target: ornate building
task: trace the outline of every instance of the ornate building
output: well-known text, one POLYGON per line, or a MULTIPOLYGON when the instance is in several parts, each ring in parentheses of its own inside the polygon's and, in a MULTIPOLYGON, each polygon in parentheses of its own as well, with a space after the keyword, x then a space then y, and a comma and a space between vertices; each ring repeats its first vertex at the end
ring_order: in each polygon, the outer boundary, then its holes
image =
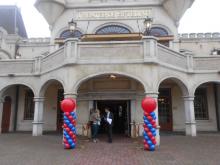
MULTIPOLYGON (((143 113, 141 107, 141 100, 146 96, 154 97, 158 102, 157 114, 158 118, 157 141, 160 137, 159 131, 181 131, 191 136, 196 136, 197 131, 219 131, 220 103, 220 33, 192 34, 178 34, 178 23, 184 13, 192 4, 194 0, 67 0, 37 0, 35 6, 43 15, 50 26, 51 32, 51 38, 26 38, 25 28, 19 25, 23 24, 21 17, 17 23, 13 22, 15 29, 10 31, 12 24, 6 25, 0 21, 0 116, 1 132, 16 131, 32 131, 34 137, 42 135, 43 131, 58 131, 62 129, 62 113, 59 106, 60 101, 65 97, 76 98, 78 119, 77 130, 80 135, 88 136, 88 129, 89 111, 91 107, 99 108, 103 114, 103 108, 109 106, 114 115, 114 126, 113 130, 115 134, 125 134, 132 137, 142 136, 143 113), (147 16, 153 18, 152 28, 147 33, 143 22, 147 16), (73 19, 77 24, 75 29, 70 30, 67 23, 73 19)), ((14 6, 15 11, 20 15, 19 11, 14 6)), ((0 7, 0 13, 4 8, 0 7)))

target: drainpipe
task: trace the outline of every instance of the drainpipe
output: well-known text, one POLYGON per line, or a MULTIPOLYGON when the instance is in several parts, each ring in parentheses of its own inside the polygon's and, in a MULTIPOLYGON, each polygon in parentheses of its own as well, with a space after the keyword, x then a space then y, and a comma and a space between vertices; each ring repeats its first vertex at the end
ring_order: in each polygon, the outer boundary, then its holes
POLYGON ((13 131, 16 132, 17 128, 17 119, 18 109, 18 105, 19 91, 19 87, 20 86, 16 85, 16 93, 15 100, 15 104, 14 113, 15 111, 14 116, 14 126, 13 131))
POLYGON ((214 89, 215 101, 216 113, 217 127, 218 131, 220 131, 220 124, 219 121, 220 123, 219 116, 220 118, 219 109, 218 100, 219 98, 217 84, 214 84, 214 89))

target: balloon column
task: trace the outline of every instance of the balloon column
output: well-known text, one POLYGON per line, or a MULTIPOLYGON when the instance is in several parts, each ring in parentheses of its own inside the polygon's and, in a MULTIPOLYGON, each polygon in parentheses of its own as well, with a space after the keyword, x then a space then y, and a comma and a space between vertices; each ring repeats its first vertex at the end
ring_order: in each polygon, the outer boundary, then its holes
POLYGON ((64 148, 67 149, 74 149, 76 145, 76 111, 75 113, 76 101, 74 99, 68 98, 69 99, 64 99, 61 103, 61 108, 64 113, 64 117, 63 132, 63 138, 64 148))
POLYGON ((150 97, 147 97, 142 100, 142 107, 144 111, 144 118, 143 116, 144 122, 144 126, 143 124, 144 130, 144 134, 143 132, 144 140, 144 148, 145 150, 154 151, 157 142, 156 141, 156 116, 154 111, 155 111, 157 105, 156 100, 150 97))

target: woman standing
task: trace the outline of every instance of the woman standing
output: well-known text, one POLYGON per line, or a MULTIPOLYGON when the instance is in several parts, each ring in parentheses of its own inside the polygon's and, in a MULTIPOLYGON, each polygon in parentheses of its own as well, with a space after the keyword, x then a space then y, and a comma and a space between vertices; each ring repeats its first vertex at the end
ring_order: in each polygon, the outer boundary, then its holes
POLYGON ((92 123, 93 121, 92 126, 92 136, 93 142, 97 143, 97 136, 100 124, 101 119, 100 116, 100 112, 97 108, 91 115, 92 123))

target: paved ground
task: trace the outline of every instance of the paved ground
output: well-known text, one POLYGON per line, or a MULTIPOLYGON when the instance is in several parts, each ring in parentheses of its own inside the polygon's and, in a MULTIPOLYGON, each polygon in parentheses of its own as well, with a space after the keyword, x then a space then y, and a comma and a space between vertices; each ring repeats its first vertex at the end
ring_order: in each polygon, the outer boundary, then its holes
POLYGON ((101 137, 101 141, 98 143, 93 143, 84 138, 78 138, 78 145, 76 150, 64 150, 61 143, 62 137, 59 135, 45 135, 41 137, 33 137, 29 134, 16 133, 14 134, 6 134, 0 135, 0 165, 220 165, 220 134, 201 134, 195 138, 187 137, 180 135, 163 135, 161 138, 161 146, 154 152, 148 152, 143 150, 142 147, 141 139, 132 139, 124 137, 115 137, 113 143, 109 144, 105 142, 105 137, 101 137))

